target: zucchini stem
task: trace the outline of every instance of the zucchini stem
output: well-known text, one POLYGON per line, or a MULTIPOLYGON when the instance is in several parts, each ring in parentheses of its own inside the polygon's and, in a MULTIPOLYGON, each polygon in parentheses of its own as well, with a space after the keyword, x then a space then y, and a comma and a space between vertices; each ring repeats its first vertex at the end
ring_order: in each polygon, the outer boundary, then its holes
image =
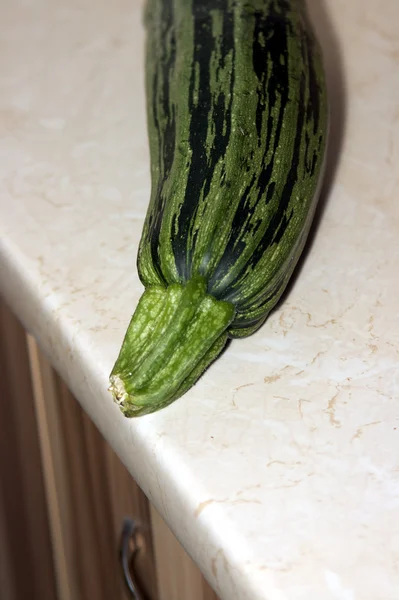
POLYGON ((228 337, 226 331, 235 316, 235 309, 232 303, 217 300, 206 292, 207 284, 205 278, 196 275, 185 284, 173 284, 165 288, 158 286, 149 287, 143 294, 129 325, 121 350, 110 377, 110 390, 125 416, 131 417, 153 412, 169 404, 188 390, 223 349, 228 337))

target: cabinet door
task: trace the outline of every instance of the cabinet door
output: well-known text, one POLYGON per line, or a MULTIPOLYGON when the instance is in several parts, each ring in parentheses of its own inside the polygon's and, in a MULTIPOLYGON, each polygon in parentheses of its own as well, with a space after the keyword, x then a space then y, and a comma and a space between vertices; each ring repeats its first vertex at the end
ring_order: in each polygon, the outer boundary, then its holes
POLYGON ((157 600, 156 581, 148 501, 144 494, 103 437, 41 353, 33 339, 29 337, 28 342, 34 393, 41 444, 53 544, 60 600, 84 600, 91 598, 98 600, 128 600, 131 596, 124 586, 119 553, 121 531, 124 518, 129 517, 141 524, 141 535, 144 539, 144 551, 139 553, 135 566, 138 581, 149 600, 157 600))
POLYGON ((218 597, 202 575, 200 571, 156 510, 151 505, 151 516, 155 554, 159 596, 159 600, 218 600, 218 597))
POLYGON ((50 529, 46 506, 46 498, 40 448, 32 390, 25 333, 19 323, 0 298, 0 598, 6 600, 56 600, 56 581, 50 539, 50 529))

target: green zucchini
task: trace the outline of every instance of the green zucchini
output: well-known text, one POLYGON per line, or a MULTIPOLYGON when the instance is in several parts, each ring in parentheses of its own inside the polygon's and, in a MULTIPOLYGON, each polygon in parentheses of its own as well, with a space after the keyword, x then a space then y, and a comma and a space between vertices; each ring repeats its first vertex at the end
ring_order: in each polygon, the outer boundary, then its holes
POLYGON ((314 214, 323 168, 328 128, 328 106, 321 51, 308 19, 304 0, 149 0, 146 11, 147 44, 146 51, 146 86, 152 186, 151 197, 139 247, 138 271, 145 290, 130 325, 111 376, 111 391, 126 417, 155 411, 183 395, 221 351, 228 337, 246 337, 258 329, 283 293, 304 246, 314 214))

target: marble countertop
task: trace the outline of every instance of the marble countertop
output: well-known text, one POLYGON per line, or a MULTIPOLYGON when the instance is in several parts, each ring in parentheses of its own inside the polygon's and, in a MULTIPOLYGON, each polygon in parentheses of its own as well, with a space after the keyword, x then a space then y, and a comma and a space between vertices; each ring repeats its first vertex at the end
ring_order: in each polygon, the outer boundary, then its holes
POLYGON ((325 51, 332 105, 332 134, 325 187, 312 238, 289 294, 257 334, 234 342, 188 394, 161 412, 134 420, 124 419, 107 390, 107 380, 131 315, 142 291, 134 262, 150 190, 143 79, 142 3, 134 0, 57 0, 20 0, 0 6, 0 290, 35 338, 223 600, 399 600, 399 245, 399 45, 397 0, 308 0, 325 51))

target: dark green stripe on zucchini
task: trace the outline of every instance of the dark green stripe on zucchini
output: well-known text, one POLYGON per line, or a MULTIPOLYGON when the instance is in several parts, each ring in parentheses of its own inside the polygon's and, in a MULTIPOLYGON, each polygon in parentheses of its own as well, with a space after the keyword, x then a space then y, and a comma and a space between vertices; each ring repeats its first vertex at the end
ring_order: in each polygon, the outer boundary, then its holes
MULTIPOLYGON (((251 334, 260 326, 283 293, 305 243, 315 210, 324 159, 328 122, 326 90, 321 53, 309 22, 303 0, 191 0, 149 0, 146 13, 147 39, 146 64, 147 107, 151 162, 152 192, 139 249, 138 262, 139 275, 146 289, 156 286, 188 285, 199 276, 205 283, 207 296, 232 306, 231 319, 224 332, 231 337, 242 337, 251 334)), ((136 390, 133 377, 125 404, 134 405, 136 390)), ((174 399, 176 394, 170 390, 166 395, 174 399)), ((155 409, 148 399, 148 412, 155 409)), ((112 375, 118 373, 118 361, 112 375)))

